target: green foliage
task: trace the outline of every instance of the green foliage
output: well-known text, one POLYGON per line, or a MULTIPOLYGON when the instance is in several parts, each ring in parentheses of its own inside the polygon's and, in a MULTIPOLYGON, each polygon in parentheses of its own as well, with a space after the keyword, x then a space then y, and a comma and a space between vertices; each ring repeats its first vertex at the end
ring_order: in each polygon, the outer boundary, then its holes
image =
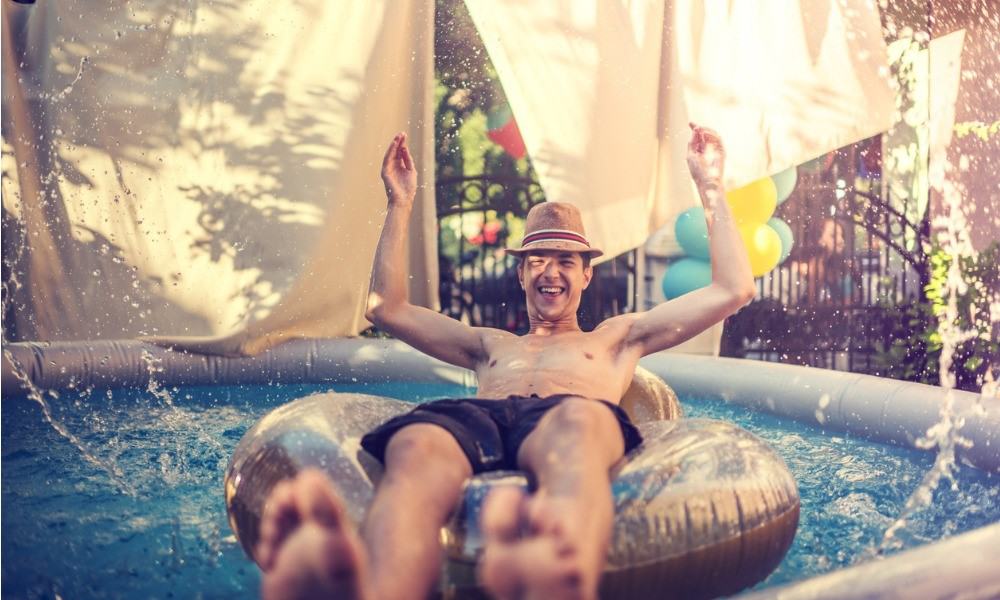
POLYGON ((1000 134, 1000 119, 991 123, 986 123, 979 121, 973 121, 956 123, 953 128, 957 137, 961 138, 970 134, 974 135, 983 141, 987 141, 994 136, 1000 134))
POLYGON ((435 148, 438 179, 486 174, 497 176, 532 177, 527 158, 516 160, 505 153, 503 149, 488 139, 486 122, 488 113, 507 104, 506 97, 483 43, 462 0, 437 0, 435 21, 435 122, 435 148))
MULTIPOLYGON (((929 254, 930 278, 924 289, 925 301, 904 305, 885 305, 887 330, 885 340, 878 344, 876 359, 881 374, 890 377, 938 385, 941 354, 943 346, 939 323, 946 317, 949 299, 947 281, 952 258, 940 248, 934 247, 929 254)), ((972 334, 970 338, 958 344, 953 357, 952 369, 958 389, 980 391, 988 370, 999 368, 1000 346, 995 334, 995 325, 991 322, 990 305, 1000 300, 1000 242, 996 242, 975 257, 961 257, 959 268, 967 288, 956 296, 958 320, 953 325, 972 334)))

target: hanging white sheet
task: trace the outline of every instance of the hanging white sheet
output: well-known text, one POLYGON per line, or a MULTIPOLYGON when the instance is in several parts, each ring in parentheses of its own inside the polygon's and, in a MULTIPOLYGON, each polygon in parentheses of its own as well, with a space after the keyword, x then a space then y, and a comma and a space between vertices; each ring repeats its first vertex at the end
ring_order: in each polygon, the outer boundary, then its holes
POLYGON ((143 2, 63 0, 23 7, 5 1, 4 92, 4 212, 27 230, 27 242, 17 245, 5 239, 4 261, 17 261, 21 287, 15 295, 17 338, 43 340, 116 338, 155 334, 188 335, 232 334, 205 348, 223 352, 254 352, 286 338, 354 335, 367 326, 363 313, 371 263, 386 204, 379 173, 383 150, 397 131, 409 131, 423 181, 411 235, 412 300, 435 306, 437 270, 432 150, 433 6, 419 0, 272 3, 264 1, 191 3, 168 0, 143 2))
POLYGON ((582 0, 536 3, 465 0, 497 70, 548 199, 573 202, 582 208, 586 227, 593 242, 611 256, 641 245, 654 230, 697 201, 685 164, 689 120, 719 130, 727 147, 726 184, 732 188, 888 129, 894 105, 878 12, 869 0, 768 0, 756 3, 725 0, 582 0))

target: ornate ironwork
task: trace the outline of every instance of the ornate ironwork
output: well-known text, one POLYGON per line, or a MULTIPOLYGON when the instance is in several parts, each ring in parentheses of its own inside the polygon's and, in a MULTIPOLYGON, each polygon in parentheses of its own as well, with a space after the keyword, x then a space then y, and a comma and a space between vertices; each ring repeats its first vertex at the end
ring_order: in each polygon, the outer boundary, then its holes
POLYGON ((727 322, 722 354, 879 374, 878 353, 891 342, 887 320, 892 318, 894 307, 923 300, 923 290, 929 280, 929 265, 925 250, 931 232, 926 216, 917 223, 907 217, 904 202, 889 203, 873 190, 879 190, 878 178, 867 179, 858 173, 855 148, 839 153, 836 162, 820 173, 800 174, 799 185, 791 198, 776 213, 792 227, 795 247, 785 262, 758 282, 758 298, 727 322))

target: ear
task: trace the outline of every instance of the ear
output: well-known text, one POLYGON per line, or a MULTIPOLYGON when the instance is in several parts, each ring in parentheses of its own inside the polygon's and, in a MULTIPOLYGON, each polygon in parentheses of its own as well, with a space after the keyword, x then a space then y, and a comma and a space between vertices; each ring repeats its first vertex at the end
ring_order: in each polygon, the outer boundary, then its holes
POLYGON ((583 290, 588 288, 593 276, 593 267, 589 265, 584 268, 584 281, 583 290))
POLYGON ((523 271, 524 260, 519 260, 516 266, 517 275, 521 289, 525 291, 523 271))

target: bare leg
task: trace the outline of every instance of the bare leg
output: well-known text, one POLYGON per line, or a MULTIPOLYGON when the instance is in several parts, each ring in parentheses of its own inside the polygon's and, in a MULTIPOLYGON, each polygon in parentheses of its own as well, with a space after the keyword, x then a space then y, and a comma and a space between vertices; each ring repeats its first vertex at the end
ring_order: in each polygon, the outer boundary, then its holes
POLYGON ((427 596, 439 576, 442 559, 438 532, 459 500, 462 484, 471 474, 471 466, 455 440, 447 431, 434 425, 415 424, 403 428, 392 437, 386 451, 386 470, 366 519, 363 544, 344 515, 342 503, 328 479, 319 471, 305 471, 295 479, 277 486, 269 499, 262 523, 262 534, 257 556, 265 572, 263 594, 265 598, 348 598, 389 600, 427 596))
POLYGON ((386 454, 386 470, 366 519, 363 533, 371 558, 371 569, 377 597, 381 600, 425 598, 439 578, 443 559, 440 542, 440 530, 454 510, 460 498, 463 482, 472 475, 471 465, 453 436, 441 427, 429 424, 413 424, 402 429, 391 438, 386 454))
POLYGON ((489 499, 483 511, 483 528, 486 539, 486 549, 480 568, 481 582, 499 598, 525 597, 552 600, 559 598, 596 598, 614 515, 608 469, 623 455, 624 443, 617 421, 605 405, 591 400, 574 399, 565 401, 547 414, 524 443, 519 454, 519 465, 533 474, 538 482, 538 490, 530 499, 513 490, 497 490, 489 499))

